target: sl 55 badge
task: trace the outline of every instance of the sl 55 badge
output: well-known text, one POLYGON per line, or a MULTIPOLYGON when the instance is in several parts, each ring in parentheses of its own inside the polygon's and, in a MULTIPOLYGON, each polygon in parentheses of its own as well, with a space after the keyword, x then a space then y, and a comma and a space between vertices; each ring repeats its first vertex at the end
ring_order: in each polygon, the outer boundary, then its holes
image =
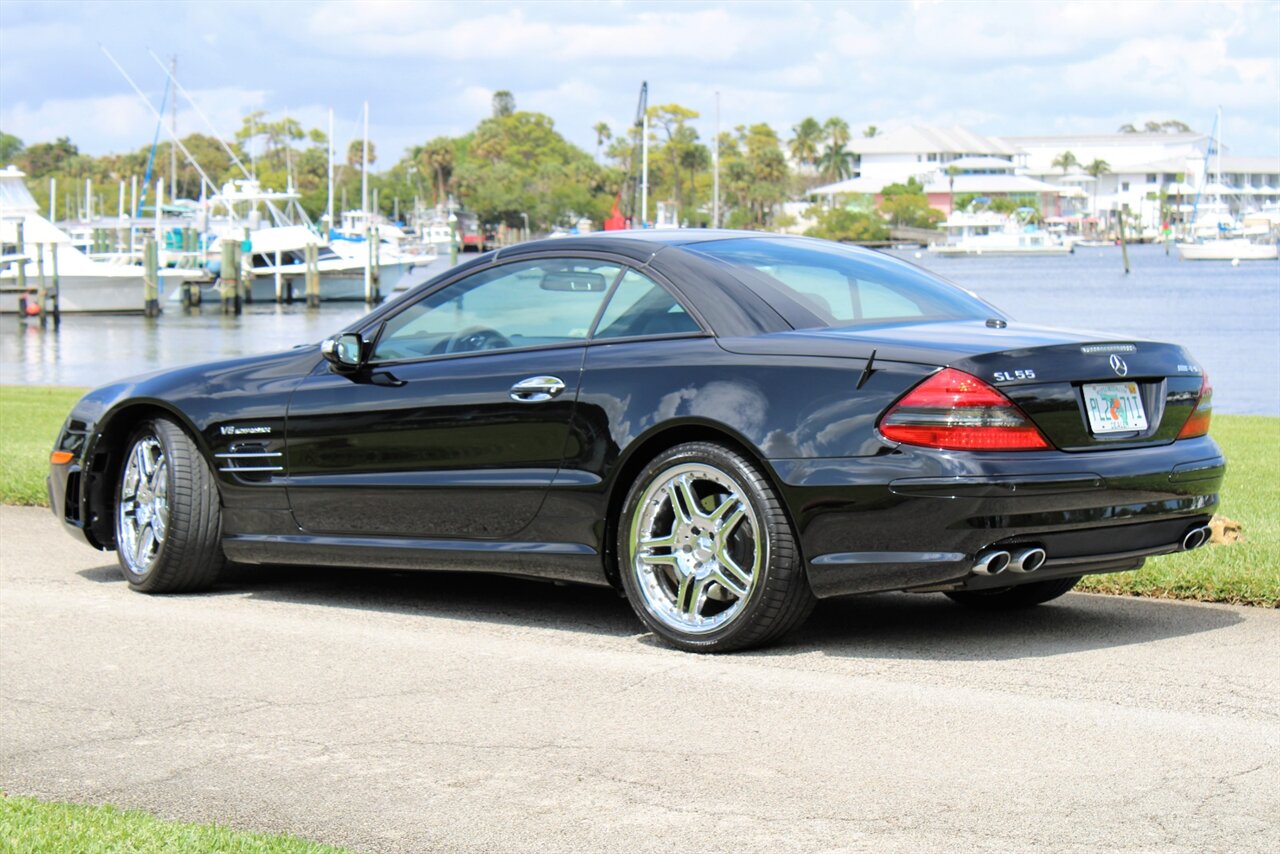
POLYGON ((1017 370, 1005 372, 994 372, 993 377, 996 382, 1009 382, 1017 380, 1032 379, 1037 378, 1034 370, 1028 369, 1023 370, 1017 370))

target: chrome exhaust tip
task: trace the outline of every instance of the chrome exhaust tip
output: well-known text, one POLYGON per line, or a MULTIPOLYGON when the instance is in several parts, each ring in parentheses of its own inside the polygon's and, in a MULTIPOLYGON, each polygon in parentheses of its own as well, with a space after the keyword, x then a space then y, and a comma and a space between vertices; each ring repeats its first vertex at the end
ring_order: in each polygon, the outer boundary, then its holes
POLYGON ((1182 543, 1183 550, 1193 550, 1207 543, 1211 535, 1211 529, 1206 525, 1190 529, 1184 536, 1182 543))
POLYGON ((1008 567, 1011 571, 1021 573, 1031 573, 1042 567, 1046 560, 1047 555, 1044 549, 1038 546, 1019 550, 1013 553, 1008 567))
POLYGON ((1004 571, 1010 564, 1011 556, 1009 552, 1002 550, 996 550, 980 554, 977 558, 972 570, 974 574, 983 575, 997 575, 1004 571))

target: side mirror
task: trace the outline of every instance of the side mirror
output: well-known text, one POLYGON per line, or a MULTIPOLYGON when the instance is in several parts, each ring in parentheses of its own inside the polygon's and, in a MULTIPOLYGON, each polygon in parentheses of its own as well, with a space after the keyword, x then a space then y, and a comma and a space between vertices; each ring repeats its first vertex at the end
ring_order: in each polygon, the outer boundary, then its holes
POLYGON ((330 337, 323 342, 321 348, 322 355, 340 372, 349 373, 360 369, 366 361, 366 344, 360 333, 345 333, 330 337))

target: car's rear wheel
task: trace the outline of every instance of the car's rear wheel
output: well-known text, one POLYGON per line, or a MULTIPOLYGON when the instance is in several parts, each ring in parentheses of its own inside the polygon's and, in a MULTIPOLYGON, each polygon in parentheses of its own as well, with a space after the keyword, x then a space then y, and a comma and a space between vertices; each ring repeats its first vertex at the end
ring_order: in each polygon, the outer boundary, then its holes
POLYGON ((718 444, 699 442, 675 446, 646 465, 628 494, 618 524, 620 572, 627 597, 643 623, 667 642, 686 650, 721 652, 769 643, 804 621, 815 603, 790 523, 770 482, 748 459, 718 444))
POLYGON ((123 573, 132 588, 149 593, 189 592, 213 585, 224 562, 220 541, 220 501, 212 472, 190 437, 176 423, 160 417, 141 426, 130 436, 116 489, 115 524, 117 555, 123 573))
POLYGON ((986 590, 954 591, 945 594, 955 602, 973 608, 988 610, 1009 610, 1031 607, 1056 599, 1073 589, 1080 580, 1082 576, 1073 576, 986 590))

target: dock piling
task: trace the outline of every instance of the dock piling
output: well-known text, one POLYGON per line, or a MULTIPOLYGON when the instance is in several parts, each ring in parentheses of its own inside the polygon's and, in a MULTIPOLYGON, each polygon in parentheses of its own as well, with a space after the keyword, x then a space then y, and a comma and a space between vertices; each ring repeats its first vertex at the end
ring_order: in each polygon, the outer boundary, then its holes
POLYGON ((42 328, 46 324, 47 314, 47 292, 44 265, 44 253, 45 243, 36 243, 37 261, 37 300, 39 308, 39 317, 42 328))
POLYGON ((53 309, 52 313, 53 317, 53 323, 55 330, 60 326, 60 285, 58 267, 58 247, 55 242, 51 247, 51 280, 53 309))
POLYGON ((320 295, 318 261, 318 245, 311 243, 306 246, 306 303, 309 308, 318 308, 320 303, 320 295))
POLYGON ((156 317, 160 314, 159 297, 159 266, 158 262, 159 250, 157 238, 149 235, 144 245, 144 316, 152 318, 156 317))
MULTIPOLYGON (((25 294, 27 289, 26 270, 26 258, 24 258, 15 264, 17 283, 20 293, 25 294)), ((24 224, 21 220, 16 223, 16 238, 18 255, 26 256, 26 250, 24 224)))
POLYGON ((1124 271, 1126 275, 1130 273, 1130 267, 1124 223, 1128 210, 1128 205, 1124 204, 1118 212, 1118 228, 1119 236, 1122 252, 1124 271))

